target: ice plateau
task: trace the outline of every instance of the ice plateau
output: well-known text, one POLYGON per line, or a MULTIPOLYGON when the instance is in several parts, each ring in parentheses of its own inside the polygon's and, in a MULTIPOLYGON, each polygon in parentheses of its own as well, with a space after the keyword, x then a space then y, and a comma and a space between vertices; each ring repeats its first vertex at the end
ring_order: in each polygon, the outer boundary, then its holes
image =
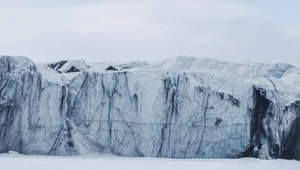
POLYGON ((28 58, 22 57, 0 56, 0 152, 4 153, 12 150, 24 154, 47 155, 83 155, 109 153, 125 156, 144 157, 193 158, 227 158, 258 157, 263 159, 278 158, 300 160, 300 69, 291 65, 282 63, 273 64, 259 63, 235 63, 189 57, 176 57, 157 63, 135 62, 122 64, 110 63, 99 63, 87 64, 83 60, 75 61, 63 61, 47 64, 36 64, 28 58))

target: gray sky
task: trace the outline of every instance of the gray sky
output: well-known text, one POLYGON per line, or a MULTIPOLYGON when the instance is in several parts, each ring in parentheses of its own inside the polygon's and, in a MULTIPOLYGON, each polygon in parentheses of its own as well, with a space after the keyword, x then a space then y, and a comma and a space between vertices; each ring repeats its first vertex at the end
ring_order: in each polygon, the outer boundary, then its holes
POLYGON ((300 2, 296 0, 0 0, 0 55, 18 55, 27 56, 38 62, 46 62, 67 59, 84 59, 89 62, 103 61, 124 62, 134 60, 156 61, 180 55, 203 57, 210 57, 223 60, 236 61, 291 62, 300 60, 300 2))

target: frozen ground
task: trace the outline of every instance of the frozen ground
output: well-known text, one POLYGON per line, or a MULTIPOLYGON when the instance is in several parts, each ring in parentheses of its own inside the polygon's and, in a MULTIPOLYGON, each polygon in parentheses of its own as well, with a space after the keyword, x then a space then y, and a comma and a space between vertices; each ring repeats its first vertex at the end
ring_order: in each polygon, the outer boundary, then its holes
POLYGON ((300 162, 296 161, 278 160, 273 160, 267 161, 255 159, 239 159, 235 160, 231 159, 226 160, 222 159, 208 160, 201 159, 189 160, 168 159, 138 158, 123 158, 110 156, 104 157, 64 157, 42 156, 26 156, 14 154, 5 154, 0 156, 0 166, 1 170, 64 170, 70 169, 71 170, 97 170, 101 169, 110 170, 153 170, 151 169, 160 170, 182 170, 186 169, 191 170, 195 169, 214 170, 220 169, 225 170, 266 170, 270 169, 275 170, 281 170, 285 169, 292 170, 300 169, 300 162))

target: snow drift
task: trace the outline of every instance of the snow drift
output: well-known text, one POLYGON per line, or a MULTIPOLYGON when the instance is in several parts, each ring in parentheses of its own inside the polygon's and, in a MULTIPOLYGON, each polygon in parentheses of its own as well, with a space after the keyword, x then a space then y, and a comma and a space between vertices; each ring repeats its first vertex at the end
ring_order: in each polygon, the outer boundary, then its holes
POLYGON ((0 61, 0 152, 7 152, 12 150, 25 154, 54 155, 83 155, 109 153, 126 156, 147 157, 192 158, 237 158, 251 156, 266 159, 273 158, 296 159, 300 160, 300 110, 299 69, 287 64, 243 63, 242 64, 187 57, 179 57, 152 64, 141 62, 135 62, 123 64, 107 63, 87 64, 83 61, 64 61, 48 64, 36 64, 26 57, 19 57, 1 56, 0 61))

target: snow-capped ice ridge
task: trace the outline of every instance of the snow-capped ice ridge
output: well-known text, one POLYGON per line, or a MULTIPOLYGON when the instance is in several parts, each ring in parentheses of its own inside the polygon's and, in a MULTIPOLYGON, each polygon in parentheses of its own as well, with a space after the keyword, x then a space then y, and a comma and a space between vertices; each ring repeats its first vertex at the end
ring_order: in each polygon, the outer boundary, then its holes
POLYGON ((109 63, 86 63, 82 60, 74 61, 64 61, 48 64, 36 64, 26 57, 20 57, 0 56, 0 152, 7 152, 12 150, 25 154, 60 155, 82 155, 110 153, 126 156, 164 157, 177 158, 236 158, 250 156, 268 158, 300 159, 300 133, 299 129, 300 125, 299 109, 300 105, 298 84, 291 80, 290 76, 297 77, 297 68, 288 64, 242 63, 233 63, 220 61, 212 59, 203 59, 188 57, 177 57, 156 63, 136 62, 123 64, 109 63))

